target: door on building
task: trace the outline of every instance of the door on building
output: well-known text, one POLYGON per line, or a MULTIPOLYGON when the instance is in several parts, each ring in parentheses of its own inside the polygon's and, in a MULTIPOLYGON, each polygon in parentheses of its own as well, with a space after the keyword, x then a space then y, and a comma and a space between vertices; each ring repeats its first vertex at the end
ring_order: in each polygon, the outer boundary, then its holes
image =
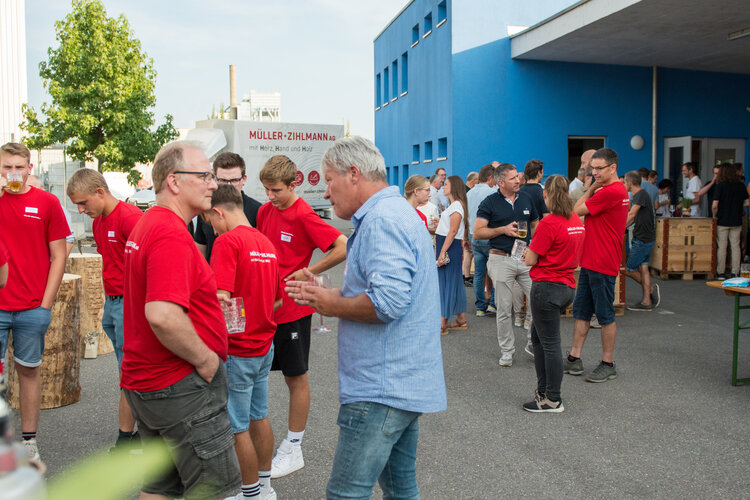
POLYGON ((568 179, 571 180, 577 177, 580 166, 580 158, 584 151, 591 149, 597 150, 605 146, 605 136, 568 136, 568 179))
POLYGON ((664 139, 664 159, 662 177, 673 181, 672 200, 683 191, 687 182, 681 175, 681 168, 683 164, 689 161, 695 162, 698 166, 698 174, 704 184, 711 181, 713 174, 713 166, 718 163, 731 162, 743 163, 745 156, 746 139, 728 138, 699 138, 688 136, 682 137, 672 137, 664 139))

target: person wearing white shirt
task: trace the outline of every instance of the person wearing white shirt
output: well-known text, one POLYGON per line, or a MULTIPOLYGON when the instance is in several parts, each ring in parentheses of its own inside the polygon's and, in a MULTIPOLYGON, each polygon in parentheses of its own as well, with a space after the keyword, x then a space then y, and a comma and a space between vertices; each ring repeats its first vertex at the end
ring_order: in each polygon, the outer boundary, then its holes
POLYGON ((696 175, 697 165, 693 162, 688 162, 682 165, 682 175, 689 180, 683 197, 692 200, 691 213, 691 217, 705 217, 705 211, 702 209, 701 196, 699 192, 703 185, 701 179, 696 175))
POLYGON ((584 152, 581 156, 581 165, 578 172, 578 176, 570 182, 569 187, 569 194, 572 194, 577 189, 584 185, 585 178, 586 172, 590 165, 592 157, 596 150, 591 149, 584 152))

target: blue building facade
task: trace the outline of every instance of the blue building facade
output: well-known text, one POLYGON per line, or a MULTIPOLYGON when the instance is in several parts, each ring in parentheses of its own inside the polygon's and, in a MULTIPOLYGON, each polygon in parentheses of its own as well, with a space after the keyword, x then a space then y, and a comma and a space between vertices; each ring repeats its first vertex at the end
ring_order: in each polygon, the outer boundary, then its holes
POLYGON ((614 148, 620 156, 619 172, 655 166, 661 177, 675 177, 675 170, 669 171, 668 152, 676 153, 669 138, 684 138, 687 149, 680 152, 680 161, 694 160, 702 165, 701 178, 708 180, 714 162, 731 160, 748 164, 750 153, 747 143, 750 131, 750 75, 635 66, 512 59, 508 25, 531 26, 570 6, 571 0, 528 2, 477 0, 413 0, 401 12, 375 40, 375 142, 384 154, 391 184, 402 186, 410 174, 430 175, 441 166, 451 175, 465 176, 493 160, 515 163, 520 169, 533 157, 545 162, 545 175, 558 174, 574 177, 582 150, 603 146, 614 148), (657 97, 656 156, 652 158, 652 120, 653 86, 656 80, 657 97), (408 87, 400 86, 394 95, 395 71, 408 76, 408 87), (391 86, 385 87, 386 72, 391 86))

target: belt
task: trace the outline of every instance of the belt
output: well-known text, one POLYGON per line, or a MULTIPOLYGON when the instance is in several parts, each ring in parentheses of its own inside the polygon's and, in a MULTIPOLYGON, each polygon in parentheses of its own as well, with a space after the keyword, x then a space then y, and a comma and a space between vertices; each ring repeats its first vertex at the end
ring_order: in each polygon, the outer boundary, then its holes
POLYGON ((122 299, 123 297, 123 295, 118 295, 110 296, 112 295, 107 295, 107 297, 108 299, 113 301, 118 299, 122 299))
POLYGON ((494 249, 490 249, 489 252, 491 254, 499 255, 504 256, 510 256, 510 254, 501 250, 494 249))

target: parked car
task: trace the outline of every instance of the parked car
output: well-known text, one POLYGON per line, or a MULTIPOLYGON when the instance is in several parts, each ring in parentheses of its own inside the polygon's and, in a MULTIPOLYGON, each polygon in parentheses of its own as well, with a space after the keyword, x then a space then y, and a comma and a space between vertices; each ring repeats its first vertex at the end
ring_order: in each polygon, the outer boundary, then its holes
POLYGON ((152 187, 143 189, 139 190, 127 198, 126 202, 134 205, 144 212, 156 204, 155 195, 152 187))

